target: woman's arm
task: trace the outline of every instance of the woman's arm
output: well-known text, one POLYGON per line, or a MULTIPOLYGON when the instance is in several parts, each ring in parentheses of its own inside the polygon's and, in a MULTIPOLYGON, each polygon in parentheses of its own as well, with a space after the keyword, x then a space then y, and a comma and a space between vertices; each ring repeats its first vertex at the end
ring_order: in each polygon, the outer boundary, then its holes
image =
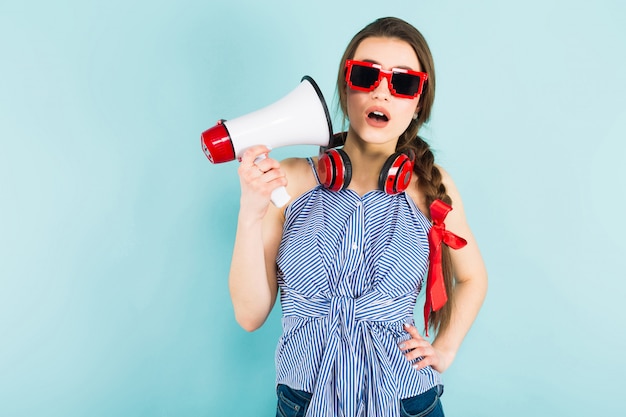
POLYGON ((236 236, 229 277, 229 288, 237 322, 247 331, 254 331, 263 324, 274 306, 277 294, 276 267, 275 261, 282 232, 283 216, 281 210, 270 204, 270 194, 276 187, 287 185, 286 177, 278 162, 270 158, 254 163, 256 158, 269 152, 265 146, 256 146, 249 149, 244 153, 238 170, 241 186, 241 197, 236 236))
POLYGON ((451 365, 462 342, 474 321, 484 300, 487 289, 487 272, 476 241, 467 222, 460 194, 451 178, 444 170, 439 167, 443 177, 443 182, 452 201, 453 210, 449 212, 445 222, 446 229, 466 239, 468 244, 461 249, 450 251, 455 279, 454 294, 451 318, 449 324, 445 327, 440 328, 432 345, 419 335, 418 331, 413 326, 407 329, 413 338, 400 349, 405 350, 411 349, 406 355, 407 359, 412 360, 423 357, 416 365, 418 369, 431 365, 438 372, 443 372, 451 365))

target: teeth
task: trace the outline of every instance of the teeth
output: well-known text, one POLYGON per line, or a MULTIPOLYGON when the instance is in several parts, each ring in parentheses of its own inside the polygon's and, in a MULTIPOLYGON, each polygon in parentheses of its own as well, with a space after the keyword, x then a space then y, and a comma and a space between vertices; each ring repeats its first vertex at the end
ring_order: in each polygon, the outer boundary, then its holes
POLYGON ((378 117, 384 117, 384 114, 382 112, 378 111, 374 111, 373 114, 378 117))

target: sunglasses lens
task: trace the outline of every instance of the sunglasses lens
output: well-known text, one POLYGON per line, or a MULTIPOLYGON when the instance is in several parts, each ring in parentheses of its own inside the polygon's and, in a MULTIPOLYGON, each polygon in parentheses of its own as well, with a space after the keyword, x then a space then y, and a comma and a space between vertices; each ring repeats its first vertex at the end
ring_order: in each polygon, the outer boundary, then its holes
POLYGON ((351 69, 350 76, 350 81, 354 86, 368 89, 373 87, 378 80, 379 73, 379 69, 376 68, 363 66, 354 64, 351 69))
POLYGON ((392 83, 393 87, 398 94, 409 96, 414 96, 418 93, 420 88, 421 78, 415 75, 404 73, 394 73, 392 79, 392 83))

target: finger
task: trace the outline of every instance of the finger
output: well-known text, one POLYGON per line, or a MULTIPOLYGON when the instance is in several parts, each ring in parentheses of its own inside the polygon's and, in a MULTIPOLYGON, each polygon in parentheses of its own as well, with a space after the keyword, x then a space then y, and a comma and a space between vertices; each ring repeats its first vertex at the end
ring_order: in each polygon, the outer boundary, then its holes
POLYGON ((277 169, 280 167, 280 163, 276 160, 271 158, 264 158, 264 159, 256 161, 255 164, 256 167, 263 172, 267 172, 273 169, 277 169))
POLYGON ((399 346, 401 350, 405 350, 412 349, 418 346, 415 342, 423 340, 419 333, 415 327, 405 323, 404 328, 410 336, 410 339, 400 342, 399 346))
POLYGON ((399 343, 399 347, 405 354, 412 351, 416 349, 425 349, 431 346, 429 342, 423 339, 410 339, 399 343))
POLYGON ((247 182, 251 182, 261 177, 265 172, 255 165, 254 164, 250 165, 243 163, 238 166, 238 172, 241 178, 247 182))
POLYGON ((238 170, 240 176, 248 181, 254 180, 273 170, 280 169, 280 163, 273 159, 267 158, 260 160, 256 163, 250 164, 248 159, 249 155, 245 155, 245 160, 239 165, 238 170))
POLYGON ((413 364, 412 367, 417 370, 420 370, 425 368, 429 366, 433 366, 434 362, 433 358, 431 357, 424 357, 424 358, 413 364))
POLYGON ((285 175, 283 171, 279 169, 272 169, 262 174, 259 180, 269 184, 276 187, 287 185, 287 180, 285 175))
POLYGON ((410 361, 415 360, 421 358, 433 356, 434 352, 431 346, 420 346, 416 348, 411 350, 404 355, 406 359, 410 361))
POLYGON ((405 330, 410 334, 412 338, 420 340, 423 340, 423 338, 420 334, 416 327, 411 325, 407 323, 405 323, 404 326, 405 330))
POLYGON ((255 159, 264 154, 267 154, 270 150, 269 148, 263 145, 255 145, 246 149, 243 153, 240 158, 240 162, 245 165, 249 166, 254 164, 255 159))

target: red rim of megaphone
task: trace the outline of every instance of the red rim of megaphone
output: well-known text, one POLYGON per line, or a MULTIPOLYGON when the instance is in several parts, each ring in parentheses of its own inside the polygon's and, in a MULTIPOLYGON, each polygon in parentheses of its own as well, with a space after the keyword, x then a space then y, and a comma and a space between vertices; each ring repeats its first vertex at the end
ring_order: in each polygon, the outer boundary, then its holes
POLYGON ((235 151, 229 134, 223 120, 221 120, 214 126, 201 134, 201 143, 203 151, 209 160, 213 163, 221 163, 231 161, 235 159, 235 151))

